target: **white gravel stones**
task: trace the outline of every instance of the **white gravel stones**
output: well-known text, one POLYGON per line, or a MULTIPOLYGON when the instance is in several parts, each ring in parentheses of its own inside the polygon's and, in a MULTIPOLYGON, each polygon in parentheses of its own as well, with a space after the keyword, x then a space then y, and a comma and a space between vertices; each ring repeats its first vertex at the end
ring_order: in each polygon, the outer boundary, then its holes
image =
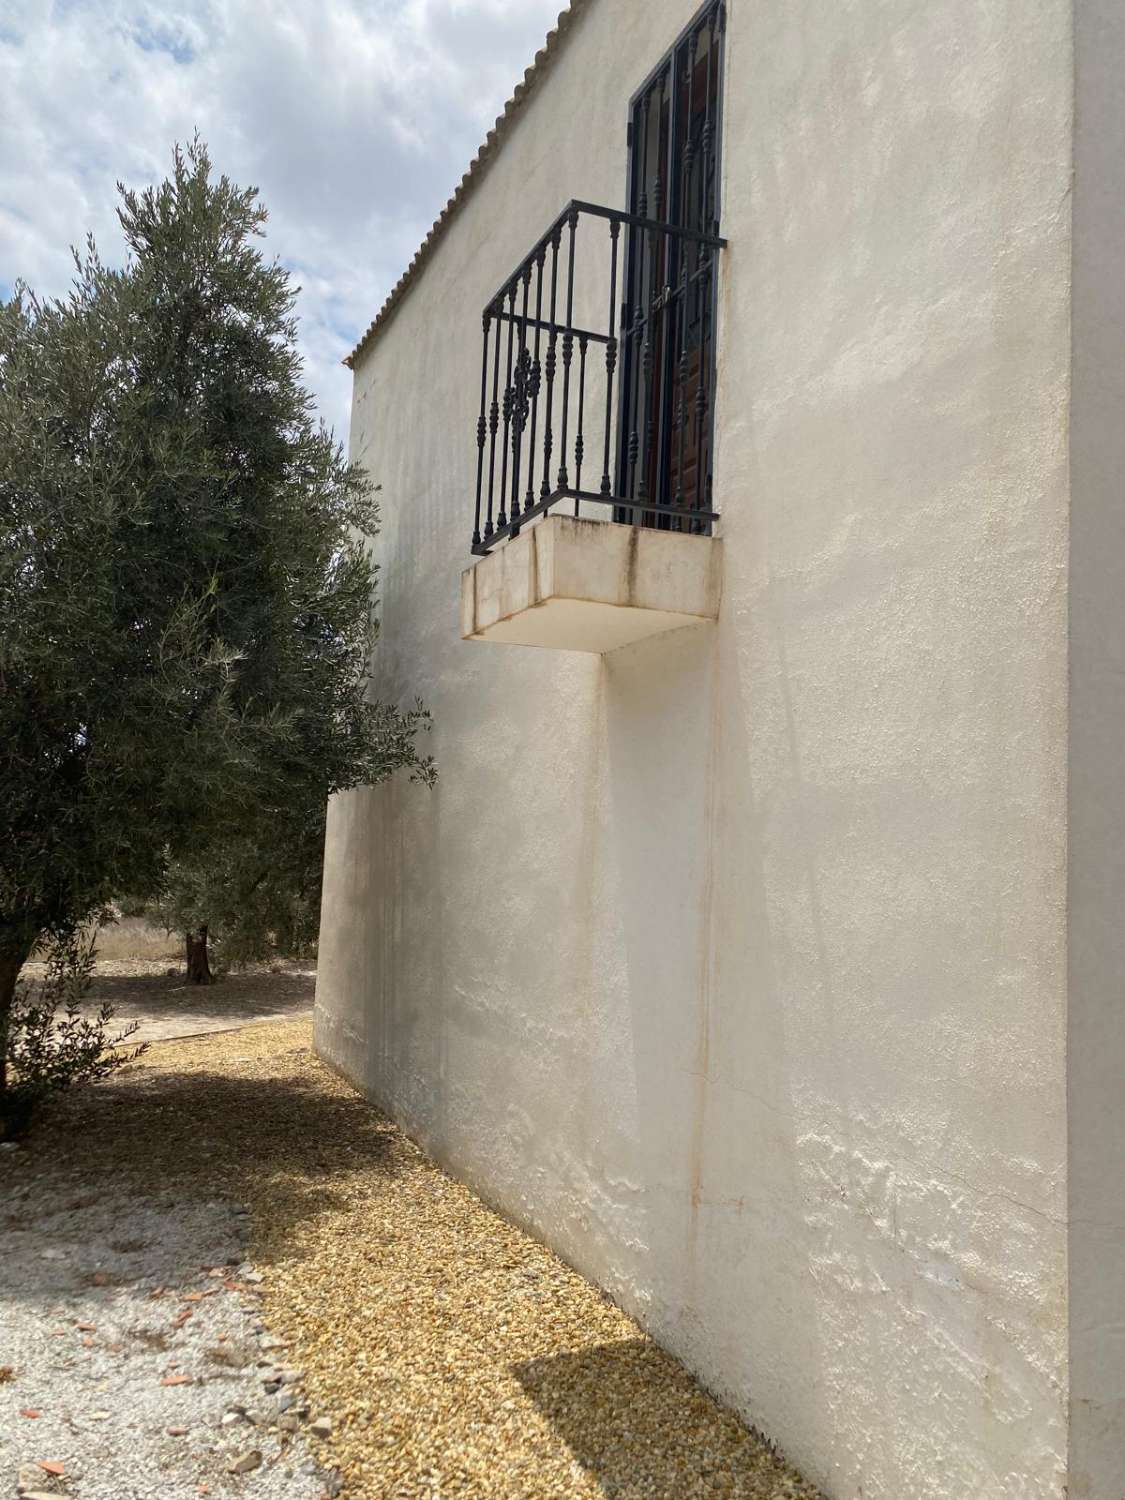
POLYGON ((247 1311, 259 1321, 257 1284, 231 1270, 244 1259, 248 1217, 227 1203, 191 1200, 101 1180, 97 1192, 33 1139, 0 1166, 0 1354, 14 1374, 0 1385, 0 1495, 41 1500, 224 1500, 318 1500, 330 1490, 329 1475, 313 1463, 299 1418, 281 1428, 272 1410, 252 1426, 254 1403, 262 1401, 257 1343, 247 1311), (39 1466, 41 1460, 62 1462, 65 1475, 51 1475, 39 1466))

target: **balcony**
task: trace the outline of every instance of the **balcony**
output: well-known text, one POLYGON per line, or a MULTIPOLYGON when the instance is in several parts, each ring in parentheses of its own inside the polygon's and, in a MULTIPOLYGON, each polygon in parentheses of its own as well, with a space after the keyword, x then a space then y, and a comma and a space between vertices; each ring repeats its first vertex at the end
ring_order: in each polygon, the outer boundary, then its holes
POLYGON ((718 599, 711 470, 716 259, 725 242, 719 235, 576 200, 567 206, 484 308, 472 552, 482 559, 462 577, 462 635, 470 639, 599 651, 716 615, 718 599))
POLYGON ((721 592, 720 543, 717 538, 605 523, 555 513, 542 520, 462 574, 461 629, 462 639, 605 653, 657 634, 716 619, 721 592))

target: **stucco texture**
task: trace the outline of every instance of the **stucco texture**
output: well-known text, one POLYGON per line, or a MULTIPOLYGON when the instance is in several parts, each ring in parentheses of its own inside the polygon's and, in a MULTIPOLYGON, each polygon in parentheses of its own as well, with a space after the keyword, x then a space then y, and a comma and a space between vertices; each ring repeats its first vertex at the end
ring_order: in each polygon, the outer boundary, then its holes
POLYGON ((838 1500, 1061 1500, 1067 1477, 1066 782, 1071 13, 1065 0, 730 0, 727 31, 715 484, 724 547, 720 618, 596 657, 460 640, 457 587, 471 532, 480 308, 569 197, 623 203, 627 99, 692 14, 681 0, 598 0, 576 22, 551 72, 356 370, 351 450, 382 486, 380 694, 424 697, 435 716, 436 791, 399 781, 336 798, 330 807, 317 1007, 317 1046, 458 1175, 592 1276, 838 1500))
POLYGON ((1125 12, 1115 0, 1080 0, 1076 7, 1077 92, 1073 226, 1073 371, 1071 433, 1069 809, 1068 1139, 1070 1386, 1070 1500, 1118 1500, 1125 1495, 1125 994, 1125 778, 1121 769, 1125 736, 1125 517, 1121 478, 1125 468, 1125 172, 1120 144, 1125 134, 1125 12))

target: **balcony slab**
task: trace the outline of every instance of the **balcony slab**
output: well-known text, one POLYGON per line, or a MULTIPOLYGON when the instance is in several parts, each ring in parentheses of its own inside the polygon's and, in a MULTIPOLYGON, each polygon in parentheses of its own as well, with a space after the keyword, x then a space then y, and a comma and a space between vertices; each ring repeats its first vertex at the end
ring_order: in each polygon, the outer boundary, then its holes
POLYGON ((461 574, 461 633, 463 639, 602 654, 664 632, 716 619, 721 591, 721 541, 717 538, 549 514, 497 548, 461 574))

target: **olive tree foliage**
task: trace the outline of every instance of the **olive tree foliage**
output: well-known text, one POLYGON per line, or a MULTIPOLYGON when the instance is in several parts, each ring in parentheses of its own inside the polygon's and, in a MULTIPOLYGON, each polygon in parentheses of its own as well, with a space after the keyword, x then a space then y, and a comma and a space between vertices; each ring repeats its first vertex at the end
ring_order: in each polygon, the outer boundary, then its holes
POLYGON ((304 958, 315 953, 319 921, 325 806, 319 798, 314 805, 288 807, 284 824, 278 829, 257 825, 217 840, 199 856, 173 862, 157 899, 145 903, 144 914, 171 932, 186 934, 195 948, 200 924, 205 924, 212 940, 218 940, 217 961, 222 968, 272 956, 304 958))
POLYGON ((0 1094, 15 980, 36 945, 71 932, 120 893, 158 894, 173 868, 201 868, 258 845, 278 850, 306 839, 308 812, 337 790, 380 781, 400 766, 429 781, 434 769, 414 744, 427 716, 373 701, 369 681, 375 571, 367 541, 379 524, 374 489, 314 417, 295 344, 295 288, 282 264, 265 259, 258 240, 267 216, 255 193, 215 174, 199 140, 176 154, 168 180, 139 194, 121 188, 118 215, 128 252, 122 267, 108 266, 88 240, 68 297, 45 302, 23 287, 0 310, 0 1094))
MULTIPOLYGON (((310 775, 302 782, 295 776, 289 787, 285 808, 261 808, 220 830, 200 846, 171 861, 158 896, 143 903, 143 914, 169 931, 188 935, 194 962, 209 958, 197 939, 199 926, 205 924, 212 940, 218 939, 217 959, 221 968, 271 956, 307 957, 315 952, 319 924, 326 804, 319 778, 310 775)), ((189 962, 189 977, 204 982, 208 973, 195 974, 193 962, 189 962)))

